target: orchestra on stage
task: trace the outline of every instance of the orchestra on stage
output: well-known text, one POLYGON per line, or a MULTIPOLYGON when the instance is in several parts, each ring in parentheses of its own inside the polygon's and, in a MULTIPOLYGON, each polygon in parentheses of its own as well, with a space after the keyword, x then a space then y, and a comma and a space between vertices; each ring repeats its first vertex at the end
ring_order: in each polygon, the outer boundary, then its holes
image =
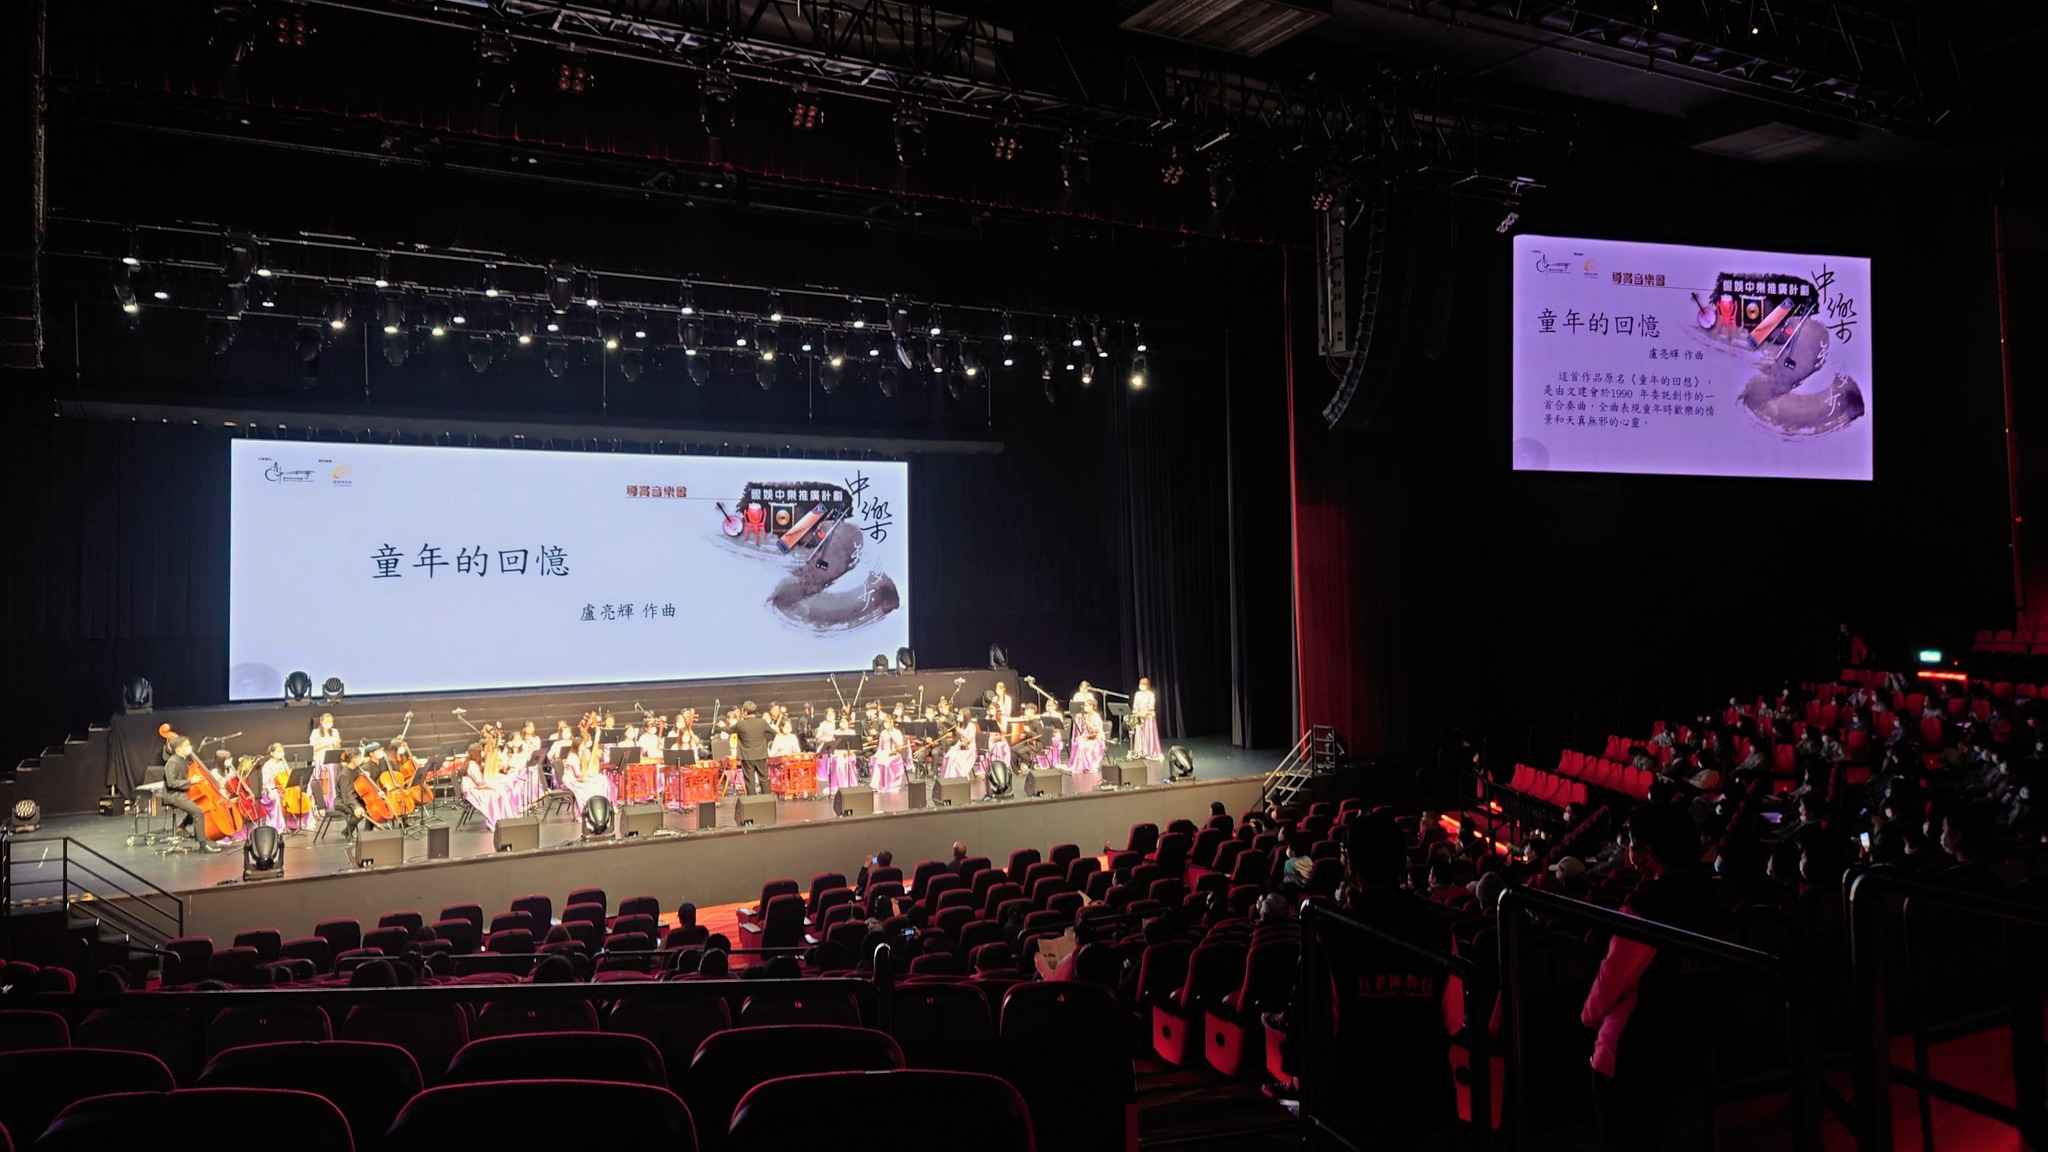
POLYGON ((573 722, 561 719, 545 737, 531 720, 514 728, 496 723, 470 724, 459 708, 454 713, 476 738, 427 759, 414 755, 403 731, 387 741, 367 739, 351 745, 324 712, 307 736, 307 761, 294 765, 282 743, 239 758, 224 746, 206 750, 162 724, 163 800, 198 847, 212 852, 261 825, 290 836, 338 822, 346 843, 367 827, 418 831, 436 802, 456 803, 488 830, 557 799, 580 815, 593 799, 685 809, 736 794, 771 794, 779 799, 812 799, 863 785, 884 793, 902 790, 910 780, 985 780, 1004 792, 1012 774, 1027 768, 1076 776, 1100 773, 1119 718, 1129 760, 1161 758, 1156 695, 1145 677, 1128 696, 1082 682, 1065 705, 1027 676, 1024 681, 1043 702, 1016 703, 1002 682, 972 702, 867 699, 824 708, 746 701, 704 717, 692 708, 667 717, 648 711, 622 725, 613 713, 590 711, 573 722))

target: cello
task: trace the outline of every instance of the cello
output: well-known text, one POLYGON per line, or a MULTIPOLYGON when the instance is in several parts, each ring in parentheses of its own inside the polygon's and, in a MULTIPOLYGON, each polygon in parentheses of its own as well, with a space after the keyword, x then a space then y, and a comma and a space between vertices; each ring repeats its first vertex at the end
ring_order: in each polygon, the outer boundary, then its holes
POLYGON ((353 779, 353 786, 366 816, 374 824, 381 825, 391 822, 396 817, 385 795, 371 778, 368 772, 359 768, 353 779))
POLYGON ((232 802, 246 823, 254 823, 261 819, 263 803, 248 783, 247 776, 253 764, 253 757, 244 756, 239 763, 231 764, 221 785, 222 794, 232 802))

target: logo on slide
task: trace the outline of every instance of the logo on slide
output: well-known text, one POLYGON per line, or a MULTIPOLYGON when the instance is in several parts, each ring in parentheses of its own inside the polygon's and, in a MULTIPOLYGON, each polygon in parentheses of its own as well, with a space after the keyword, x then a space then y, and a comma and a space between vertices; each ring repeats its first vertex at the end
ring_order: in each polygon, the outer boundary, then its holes
POLYGON ((312 481, 314 473, 313 469, 285 469, 277 460, 269 460, 263 475, 267 481, 275 483, 307 483, 312 481))
POLYGON ((331 479, 331 486, 344 488, 352 486, 352 467, 345 463, 338 463, 333 468, 330 475, 331 479))

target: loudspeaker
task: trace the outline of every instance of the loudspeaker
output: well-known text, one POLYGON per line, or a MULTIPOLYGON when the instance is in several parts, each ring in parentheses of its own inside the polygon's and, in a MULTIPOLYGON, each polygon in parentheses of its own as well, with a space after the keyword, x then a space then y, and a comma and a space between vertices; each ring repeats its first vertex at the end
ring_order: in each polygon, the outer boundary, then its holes
POLYGON ((446 859, 450 857, 450 827, 443 822, 427 826, 427 858, 432 859, 446 859))
POLYGON ((907 807, 912 810, 919 810, 930 806, 933 781, 920 778, 914 778, 907 781, 907 807))
POLYGON ((494 847, 496 852, 516 852, 536 850, 539 846, 540 820, 533 815, 501 821, 494 830, 494 847))
POLYGON ((842 816, 872 815, 874 811, 874 789, 867 786, 854 786, 839 789, 834 794, 832 803, 834 812, 842 816))
POLYGON ((1373 198, 1367 209, 1376 218, 1368 233, 1355 338, 1337 389, 1323 411, 1332 430, 1359 430, 1369 425, 1389 398, 1433 383, 1439 375, 1436 364, 1448 335, 1455 299, 1457 221, 1455 209, 1438 198, 1391 190, 1373 198))
POLYGON ((955 806, 964 807, 971 802, 971 778, 956 778, 954 779, 942 779, 936 782, 934 800, 939 807, 955 806))
POLYGON ((717 827, 717 806, 715 802, 706 801, 697 803, 695 807, 696 822, 695 827, 699 830, 711 829, 717 827))
POLYGON ((750 823, 757 827, 773 826, 776 821, 776 797, 770 794, 740 796, 735 804, 735 823, 743 826, 750 823))
POLYGON ((1034 769, 1024 769, 1018 776, 1018 783, 1015 787, 1017 793, 1026 798, 1062 794, 1064 790, 1065 775, 1055 770, 1034 769))
POLYGON ((358 868, 394 867, 404 863, 404 838, 401 830, 394 828, 373 830, 364 825, 359 831, 354 848, 354 853, 358 868))
POLYGON ((1146 760, 1138 761, 1105 761, 1102 770, 1103 783, 1120 787, 1139 786, 1155 786, 1163 783, 1163 763, 1156 760, 1146 760))
POLYGON ((665 810, 662 805, 655 803, 622 805, 617 811, 616 833, 619 839, 648 836, 662 829, 665 810))

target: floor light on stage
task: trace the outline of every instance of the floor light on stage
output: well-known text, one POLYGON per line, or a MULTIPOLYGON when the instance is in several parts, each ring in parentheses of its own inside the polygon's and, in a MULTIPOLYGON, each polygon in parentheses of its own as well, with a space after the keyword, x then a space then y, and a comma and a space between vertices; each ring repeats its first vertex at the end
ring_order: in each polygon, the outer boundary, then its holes
POLYGON ((1002 670, 1009 668, 1009 660, 1006 649, 1001 644, 991 644, 989 648, 989 666, 991 670, 1002 670))
POLYGON ((877 675, 886 675, 889 670, 889 657, 885 654, 877 654, 872 660, 872 674, 877 675))
POLYGON ((40 808, 32 799, 22 799, 14 804, 11 810, 11 821, 12 831, 18 834, 34 833, 40 824, 40 808))
POLYGON ((1170 771, 1170 778, 1177 780, 1192 779, 1195 770, 1192 753, 1184 746, 1175 745, 1169 747, 1166 758, 1170 771))
POLYGON ((284 877, 282 839, 277 830, 269 825, 257 825, 251 832, 244 847, 243 880, 274 879, 284 877))
POLYGON ((1000 799, 1007 798, 1012 788, 1013 775, 1011 766, 1007 761, 995 760, 989 764, 985 780, 985 799, 1000 799))
POLYGON ((123 712, 132 715, 152 712, 153 688, 151 683, 147 678, 137 677, 128 681, 122 689, 123 712))
POLYGON ((914 650, 906 646, 898 649, 896 653, 896 671, 899 675, 905 672, 915 672, 916 660, 914 650))
POLYGON ((303 671, 294 671, 287 676, 284 683, 285 700, 288 705, 304 706, 308 704, 313 685, 309 675, 303 671))
POLYGON ((613 809, 609 800, 602 796, 594 796, 584 806, 581 823, 584 839, 608 838, 611 834, 613 815, 613 809))
POLYGON ((343 681, 337 677, 329 677, 322 685, 324 704, 331 707, 340 703, 343 699, 345 694, 343 681))

